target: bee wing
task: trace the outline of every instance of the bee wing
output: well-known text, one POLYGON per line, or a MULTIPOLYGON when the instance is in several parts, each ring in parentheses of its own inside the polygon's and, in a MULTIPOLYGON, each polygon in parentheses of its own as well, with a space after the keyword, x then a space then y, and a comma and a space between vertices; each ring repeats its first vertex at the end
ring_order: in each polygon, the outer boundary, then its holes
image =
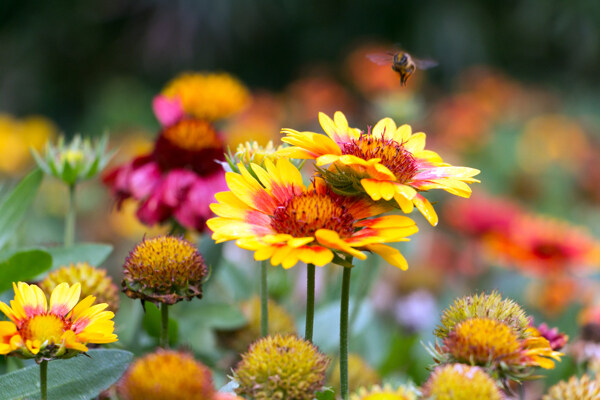
POLYGON ((378 65, 388 65, 393 63, 394 55, 393 53, 370 53, 365 56, 369 59, 369 60, 378 65))
POLYGON ((427 69, 434 67, 438 65, 438 62, 434 60, 430 59, 414 59, 413 57, 413 61, 418 69, 424 70, 427 69))

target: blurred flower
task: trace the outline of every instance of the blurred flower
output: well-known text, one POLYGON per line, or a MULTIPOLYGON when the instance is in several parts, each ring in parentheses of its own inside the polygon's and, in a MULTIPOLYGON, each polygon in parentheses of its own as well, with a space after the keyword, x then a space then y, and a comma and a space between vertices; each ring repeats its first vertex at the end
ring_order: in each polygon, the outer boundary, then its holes
POLYGON ((148 227, 140 222, 136 214, 138 206, 134 199, 129 198, 124 200, 123 201, 118 209, 112 209, 110 214, 108 217, 108 221, 113 232, 118 234, 119 236, 128 238, 133 240, 137 240, 145 235, 151 237, 167 234, 170 228, 166 226, 160 226, 148 227))
POLYGON ((547 339, 552 349, 556 351, 561 349, 568 343, 569 336, 564 333, 560 332, 557 327, 549 328, 547 324, 543 323, 536 327, 533 323, 532 319, 532 327, 537 330, 537 335, 541 336, 547 339))
POLYGON ((587 289, 581 285, 579 281, 570 276, 561 274, 557 275, 535 280, 530 284, 527 290, 527 298, 531 306, 551 317, 560 315, 571 305, 576 302, 582 302, 587 295, 587 289))
POLYGON ((595 400, 600 398, 600 380, 590 378, 588 375, 584 375, 580 378, 573 376, 567 381, 562 381, 550 388, 547 393, 543 396, 542 400, 595 400))
POLYGON ((10 151, 4 151, 0 160, 0 171, 9 174, 16 174, 28 167, 32 162, 30 150, 40 151, 47 142, 55 137, 57 133, 57 127, 49 120, 41 116, 30 116, 23 119, 19 119, 7 114, 0 114, 0 148, 5 149, 10 149, 10 151))
POLYGON ((90 179, 94 177, 102 171, 112 156, 113 152, 107 152, 108 136, 106 135, 94 143, 88 138, 84 139, 77 135, 67 144, 63 135, 59 138, 58 142, 55 146, 48 142, 43 156, 32 150, 32 153, 38 165, 46 174, 51 175, 61 180, 66 184, 71 186, 81 181, 90 179))
POLYGON ((509 232, 511 225, 523 212, 517 204, 509 199, 493 196, 479 192, 470 198, 469 202, 462 201, 462 199, 453 199, 445 205, 443 214, 448 225, 462 233, 477 238, 481 238, 491 233, 498 233, 505 234, 509 232))
POLYGON ((234 239, 239 247, 254 251, 256 260, 271 259, 271 264, 291 268, 299 261, 323 266, 334 260, 334 252, 341 252, 363 260, 367 257, 361 250, 371 251, 378 254, 391 264, 403 269, 407 268, 407 262, 398 250, 382 243, 405 241, 405 237, 417 232, 416 224, 409 218, 395 215, 370 218, 382 213, 386 209, 363 198, 339 196, 331 192, 322 179, 316 178, 309 189, 304 186, 301 175, 297 168, 285 158, 280 158, 276 165, 269 160, 265 161, 266 170, 254 164, 250 167, 261 181, 254 179, 245 167, 240 166, 241 174, 227 173, 227 180, 231 191, 216 194, 219 203, 211 204, 211 208, 219 217, 207 221, 208 226, 214 233, 212 237, 218 243, 234 239))
POLYGON ((286 95, 289 100, 288 108, 289 114, 286 120, 302 125, 310 123, 314 120, 314 116, 320 111, 330 114, 341 108, 349 111, 356 110, 357 106, 350 94, 345 88, 330 77, 326 75, 317 75, 310 77, 302 78, 292 83, 286 90, 286 95))
MULTIPOLYGON (((384 53, 390 52, 392 47, 378 44, 365 44, 353 50, 347 57, 345 61, 345 68, 353 84, 367 97, 387 92, 398 91, 400 87, 398 74, 392 70, 391 65, 379 65, 371 61, 367 57, 368 54, 384 53)), ((415 83, 419 80, 418 75, 409 81, 407 87, 403 91, 414 89, 415 83)))
POLYGON ((230 393, 222 393, 218 392, 217 394, 216 392, 214 399, 212 400, 244 400, 243 398, 239 397, 234 394, 230 393))
MULTIPOLYGON (((225 155, 226 161, 227 161, 226 168, 229 171, 240 173, 238 166, 241 162, 247 169, 250 168, 250 164, 256 164, 264 168, 266 158, 275 163, 279 157, 278 151, 283 148, 281 145, 275 148, 272 141, 270 141, 264 146, 260 145, 255 141, 239 144, 235 153, 231 154, 231 153, 225 155)), ((250 169, 248 172, 252 174, 254 172, 250 169)), ((254 174, 253 177, 258 178, 254 174)))
POLYGON ((598 262, 600 254, 600 245, 584 228, 574 227, 565 221, 539 216, 523 215, 512 222, 508 233, 495 235, 488 237, 487 246, 498 259, 523 271, 539 276, 546 277, 584 269, 598 262))
POLYGON ((214 400, 215 392, 210 371, 207 367, 194 359, 192 355, 184 352, 159 349, 155 352, 147 355, 137 360, 131 364, 118 384, 118 394, 125 400, 214 400))
POLYGON ((413 292, 398 299, 393 306, 393 314, 397 322, 410 332, 417 332, 427 330, 435 324, 435 316, 437 313, 437 303, 435 298, 431 292, 421 289, 413 292))
POLYGON ((531 377, 533 366, 548 369, 555 368, 552 359, 559 361, 562 354, 553 350, 548 341, 535 329, 530 326, 529 320, 522 309, 515 303, 509 300, 502 300, 498 294, 494 292, 489 295, 468 296, 457 300, 442 316, 442 324, 434 333, 443 341, 433 349, 434 361, 444 364, 456 362, 481 366, 502 380, 509 379, 518 380, 531 377))
POLYGON ((386 385, 384 386, 374 386, 369 389, 362 387, 358 389, 355 393, 350 395, 350 400, 417 400, 417 390, 408 386, 402 385, 393 390, 392 385, 386 385))
POLYGON ((434 370, 422 388, 424 400, 472 400, 476 399, 495 400, 503 400, 505 397, 493 379, 480 368, 458 364, 450 364, 452 365, 439 366, 434 370))
POLYGON ((579 171, 584 161, 587 157, 590 146, 583 129, 578 122, 563 115, 549 114, 536 117, 527 122, 524 127, 523 133, 517 144, 517 153, 519 165, 527 172, 534 173, 541 173, 551 166, 559 165, 563 168, 570 171, 579 171))
MULTIPOLYGON (((260 316, 260 298, 255 296, 242 304, 241 310, 248 322, 246 325, 234 331, 220 331, 219 336, 229 347, 241 353, 247 350, 251 343, 252 343, 261 337, 260 316)), ((296 333, 295 323, 293 317, 281 306, 270 299, 268 301, 268 326, 269 328, 268 333, 271 335, 281 334, 282 335, 296 333)))
POLYGON ((205 222, 212 214, 208 205, 214 198, 214 193, 225 189, 224 171, 217 161, 225 160, 221 140, 212 125, 207 121, 192 119, 182 119, 175 124, 163 129, 156 141, 153 153, 135 158, 130 162, 114 169, 104 176, 104 181, 115 195, 118 208, 124 200, 131 197, 140 202, 137 215, 142 222, 148 225, 168 222, 171 218, 184 227, 202 232, 205 228, 205 222))
POLYGON ((336 112, 333 120, 323 113, 319 114, 320 123, 327 136, 311 132, 300 132, 288 128, 281 130, 288 135, 281 140, 294 146, 280 150, 281 155, 303 159, 316 159, 317 167, 332 164, 328 171, 320 170, 325 180, 334 187, 334 191, 348 195, 367 193, 375 202, 383 199, 387 201, 394 200, 405 213, 412 212, 414 205, 425 216, 432 225, 437 225, 438 217, 430 202, 417 192, 433 189, 443 189, 453 194, 463 197, 469 197, 472 191, 467 183, 480 182, 472 177, 478 174, 480 170, 464 167, 454 167, 444 163, 438 154, 430 150, 425 150, 425 133, 412 134, 412 128, 408 125, 403 125, 398 128, 393 120, 386 118, 379 121, 372 130, 366 134, 354 128, 350 128, 344 115, 340 112, 336 112))
POLYGON ((107 310, 116 313, 119 307, 119 290, 105 269, 93 267, 86 262, 79 262, 79 263, 61 267, 57 270, 50 272, 39 285, 46 294, 50 295, 58 285, 64 282, 73 285, 78 282, 81 284, 81 295, 84 297, 91 295, 96 297, 97 302, 108 304, 107 310))
POLYGON ((123 290, 127 296, 134 299, 138 298, 144 301, 149 301, 155 304, 164 303, 170 305, 183 300, 189 300, 202 297, 202 284, 207 275, 207 268, 201 255, 191 243, 183 239, 171 236, 162 236, 154 238, 145 239, 134 248, 126 259, 123 267, 124 277, 122 283, 123 290))
POLYGON ((59 358, 69 358, 88 350, 86 343, 102 344, 116 342, 118 337, 114 333, 113 312, 103 311, 108 305, 103 303, 94 305, 95 296, 88 296, 80 302, 81 285, 77 282, 71 286, 67 283, 60 284, 53 291, 48 305, 44 292, 37 286, 21 282, 17 284, 13 283, 15 297, 10 306, 0 301, 0 309, 11 321, 0 321, 0 354, 13 354, 25 358, 35 358, 37 362, 59 358))
MULTIPOLYGON (((350 353, 348 359, 348 371, 349 391, 352 392, 359 390, 362 386, 364 393, 364 388, 369 388, 380 383, 381 382, 381 378, 375 369, 368 364, 360 355, 350 353)), ((340 372, 339 359, 330 374, 327 382, 327 386, 333 387, 336 392, 340 393, 340 372)), ((398 394, 400 394, 400 389, 398 389, 398 394)))
POLYGON ((186 115, 210 121, 226 118, 239 111, 246 106, 250 99, 249 91, 239 80, 226 73, 210 73, 188 72, 181 74, 168 83, 160 95, 155 98, 153 106, 158 119, 162 124, 167 126, 173 124, 186 115))
POLYGON ((325 376, 329 361, 327 357, 319 352, 313 344, 293 335, 277 336, 268 336, 254 343, 244 355, 233 372, 233 378, 241 385, 235 390, 238 395, 256 400, 288 399, 293 400, 312 400, 316 392, 322 388, 325 382, 325 376))

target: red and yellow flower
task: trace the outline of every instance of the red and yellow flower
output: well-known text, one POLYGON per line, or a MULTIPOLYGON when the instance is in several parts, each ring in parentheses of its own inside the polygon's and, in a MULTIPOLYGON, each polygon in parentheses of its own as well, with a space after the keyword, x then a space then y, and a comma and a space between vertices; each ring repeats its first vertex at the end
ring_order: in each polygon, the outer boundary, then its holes
POLYGON ((0 309, 11 321, 0 321, 0 354, 15 354, 25 358, 36 358, 37 361, 71 357, 88 350, 86 343, 104 344, 118 341, 114 332, 113 312, 103 310, 108 306, 104 303, 93 305, 95 297, 89 296, 79 302, 81 286, 78 282, 71 286, 66 283, 59 284, 51 294, 49 304, 43 291, 37 286, 20 282, 13 285, 15 296, 9 306, 0 301, 0 309))
POLYGON ((480 171, 472 168, 452 166, 444 162, 438 154, 425 148, 426 134, 421 132, 413 134, 410 125, 397 126, 391 118, 383 118, 367 133, 350 127, 343 113, 336 112, 333 120, 323 113, 319 113, 319 121, 327 136, 312 132, 301 132, 291 129, 282 129, 286 136, 281 140, 293 146, 280 151, 282 155, 303 159, 315 159, 318 167, 332 164, 328 171, 322 171, 323 176, 333 187, 336 192, 347 194, 367 193, 374 201, 384 200, 389 201, 393 199, 405 213, 410 213, 415 206, 433 226, 437 224, 438 218, 430 202, 418 192, 434 189, 442 189, 452 194, 468 198, 471 194, 469 183, 480 182, 474 178, 480 171))
POLYGON ((288 159, 282 158, 275 164, 266 158, 264 168, 252 163, 250 168, 259 179, 254 178, 247 168, 239 164, 240 173, 228 172, 226 178, 230 191, 218 193, 215 197, 219 202, 211 205, 211 209, 218 217, 208 220, 207 225, 214 232, 213 237, 218 243, 234 239, 240 248, 254 251, 255 260, 271 260, 271 264, 290 268, 300 261, 322 266, 334 260, 334 254, 349 255, 363 260, 367 257, 364 250, 379 254, 388 262, 402 269, 407 269, 407 262, 398 250, 383 243, 407 241, 406 237, 419 231, 415 223, 409 217, 394 215, 374 217, 389 209, 386 205, 373 203, 366 197, 337 195, 319 178, 315 178, 309 189, 304 186, 299 170, 288 159))

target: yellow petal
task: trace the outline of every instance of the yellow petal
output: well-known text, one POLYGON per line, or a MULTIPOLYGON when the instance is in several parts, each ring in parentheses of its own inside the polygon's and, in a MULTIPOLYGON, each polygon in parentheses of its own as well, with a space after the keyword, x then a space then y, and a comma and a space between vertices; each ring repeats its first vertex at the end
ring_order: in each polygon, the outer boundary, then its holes
POLYGON ((422 214, 428 221, 432 226, 436 226, 438 222, 438 217, 431 203, 425 198, 418 193, 417 196, 413 199, 413 203, 422 214))
POLYGON ((408 264, 406 260, 400 252, 400 251, 392 247, 382 244, 372 244, 365 246, 367 249, 381 256, 386 262, 403 270, 408 270, 408 264))
POLYGON ((339 250, 351 255, 362 260, 366 259, 366 255, 347 244, 344 240, 340 238, 338 233, 334 231, 326 229, 320 229, 315 232, 315 236, 319 243, 325 246, 339 250))

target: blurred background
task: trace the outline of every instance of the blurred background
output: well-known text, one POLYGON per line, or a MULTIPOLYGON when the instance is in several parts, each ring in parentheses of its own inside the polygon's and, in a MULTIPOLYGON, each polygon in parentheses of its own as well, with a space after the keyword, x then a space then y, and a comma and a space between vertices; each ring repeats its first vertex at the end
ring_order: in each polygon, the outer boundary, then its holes
MULTIPOLYGON (((159 128, 151 107, 152 98, 176 75, 185 71, 225 71, 243 81, 254 97, 245 110, 219 125, 230 148, 246 140, 279 142, 281 127, 318 130, 317 113, 343 111, 352 125, 364 129, 387 116, 427 133, 428 146, 452 164, 479 168, 482 183, 473 185, 474 196, 471 200, 455 199, 449 194, 431 193, 441 219, 435 230, 419 215, 413 216, 422 230, 409 245, 402 245, 411 269, 404 274, 388 266, 365 276, 367 287, 353 290, 372 294, 356 317, 353 348, 383 377, 422 381, 427 375, 425 368, 432 360, 419 343, 430 341, 441 310, 456 296, 497 288, 516 299, 540 321, 547 321, 577 339, 579 326, 594 320, 600 325, 600 313, 593 313, 599 303, 597 238, 600 233, 600 1, 529 0, 496 2, 471 0, 406 2, 375 1, 283 1, 235 0, 204 1, 182 0, 162 1, 36 2, 5 0, 0 3, 0 171, 8 181, 21 177, 33 166, 28 147, 40 148, 59 133, 95 136, 109 131, 112 148, 120 149, 112 162, 115 166, 149 150, 159 128), (365 55, 388 51, 398 46, 417 57, 435 59, 440 65, 427 71, 417 71, 404 88, 390 66, 376 66, 365 55)), ((126 203, 120 213, 100 182, 82 184, 78 233, 82 241, 113 243, 115 251, 105 266, 119 282, 123 257, 144 234, 152 235, 165 229, 144 227, 135 218, 135 204, 126 203)), ((35 209, 18 240, 44 244, 56 243, 65 209, 66 189, 47 178, 35 209)), ((230 248, 226 253, 223 272, 214 279, 231 290, 231 301, 248 301, 254 288, 240 284, 256 278, 250 254, 230 248), (248 265, 236 272, 234 265, 248 265)), ((271 295, 301 321, 301 310, 294 305, 303 292, 297 285, 304 268, 295 268, 293 273, 273 269, 271 295)), ((335 351, 335 342, 319 324, 331 324, 337 309, 336 296, 323 289, 316 323, 317 343, 327 351, 335 351)), ((217 340, 201 338, 187 344, 215 366, 224 367, 222 353, 205 350, 217 340)), ((550 382, 574 372, 575 361, 561 362, 550 382)), ((320 269, 321 285, 336 284, 335 272, 320 269)))

